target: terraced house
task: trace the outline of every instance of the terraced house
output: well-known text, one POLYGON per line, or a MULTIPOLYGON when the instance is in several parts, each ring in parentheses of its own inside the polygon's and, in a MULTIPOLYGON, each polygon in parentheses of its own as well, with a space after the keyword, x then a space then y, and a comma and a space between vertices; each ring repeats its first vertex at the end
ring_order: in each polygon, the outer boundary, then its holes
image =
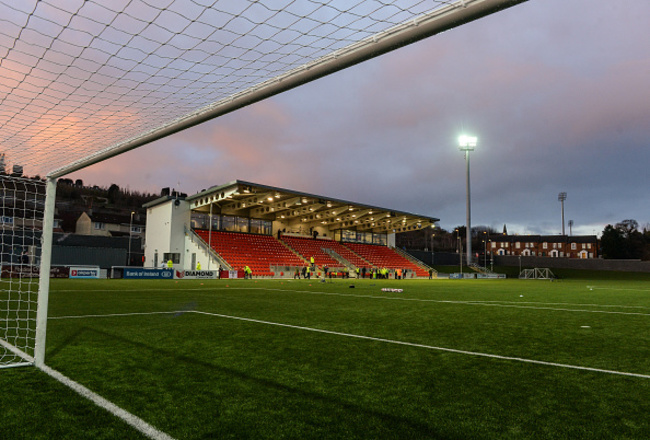
POLYGON ((489 239, 488 252, 494 255, 535 256, 562 258, 578 258, 582 259, 593 258, 598 258, 599 254, 599 243, 596 235, 575 236, 559 235, 492 235, 489 239))

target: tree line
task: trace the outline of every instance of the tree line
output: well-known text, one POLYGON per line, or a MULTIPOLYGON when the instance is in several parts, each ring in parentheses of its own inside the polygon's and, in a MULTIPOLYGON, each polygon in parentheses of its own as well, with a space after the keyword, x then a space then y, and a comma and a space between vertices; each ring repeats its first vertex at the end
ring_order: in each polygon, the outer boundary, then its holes
POLYGON ((57 191, 57 200, 61 201, 66 200, 88 206, 89 205, 102 206, 140 210, 143 204, 158 197, 157 194, 122 189, 116 184, 111 184, 108 188, 95 185, 86 187, 81 179, 74 180, 63 178, 58 180, 57 191))
POLYGON ((605 227, 601 237, 601 250, 604 258, 613 259, 633 259, 650 260, 650 227, 647 225, 640 231, 638 221, 631 219, 627 219, 613 225, 609 224, 605 227))

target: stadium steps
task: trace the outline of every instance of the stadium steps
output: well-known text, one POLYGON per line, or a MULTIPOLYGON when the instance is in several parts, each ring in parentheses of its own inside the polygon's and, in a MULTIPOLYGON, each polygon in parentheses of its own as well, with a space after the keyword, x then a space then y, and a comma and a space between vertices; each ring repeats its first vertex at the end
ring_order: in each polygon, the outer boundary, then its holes
POLYGON ((345 246, 341 243, 334 241, 329 241, 328 245, 328 249, 338 255, 343 259, 351 264, 353 269, 366 267, 367 268, 374 267, 371 263, 358 254, 354 252, 345 246))
POLYGON ((322 249, 328 246, 331 240, 326 240, 295 236, 283 235, 280 239, 296 253, 308 261, 313 257, 315 265, 320 268, 325 266, 332 267, 337 267, 341 264, 322 249))
POLYGON ((414 264, 418 266, 427 271, 427 275, 428 277, 428 272, 431 270, 433 274, 433 277, 437 278, 438 276, 438 271, 437 271, 420 260, 409 254, 401 249, 397 248, 393 248, 396 252, 402 255, 402 256, 410 261, 414 264))
POLYGON ((278 242, 288 250, 293 253, 296 257, 300 258, 303 264, 301 265, 307 265, 309 264, 309 260, 304 257, 299 253, 294 250, 294 249, 281 239, 277 239, 278 242))
POLYGON ((392 270, 399 269, 406 269, 411 272, 415 273, 416 277, 428 277, 428 271, 396 251, 395 249, 383 245, 379 245, 356 243, 345 243, 345 246, 372 264, 372 266, 380 268, 384 267, 392 270))
POLYGON ((323 251, 330 255, 333 259, 337 260, 340 265, 347 268, 349 270, 350 270, 354 271, 356 268, 352 263, 341 256, 335 251, 333 249, 327 248, 323 248, 323 251))
POLYGON ((467 266, 476 272, 483 274, 490 274, 494 273, 485 267, 481 266, 476 263, 469 263, 467 266))

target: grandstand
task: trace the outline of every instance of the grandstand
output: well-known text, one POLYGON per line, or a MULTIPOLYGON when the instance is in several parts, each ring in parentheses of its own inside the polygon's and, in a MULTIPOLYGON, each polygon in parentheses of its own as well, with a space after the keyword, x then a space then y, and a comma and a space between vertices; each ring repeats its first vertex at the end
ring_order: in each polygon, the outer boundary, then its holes
POLYGON ((176 269, 193 270, 200 261, 204 269, 242 270, 246 265, 252 269, 254 276, 278 276, 278 266, 287 277, 298 267, 309 265, 312 257, 319 272, 326 266, 332 270, 356 273, 357 269, 407 269, 412 276, 421 277, 428 276, 428 268, 422 263, 411 259, 395 249, 395 233, 433 227, 438 219, 354 202, 243 181, 233 181, 198 193, 189 197, 182 194, 167 195, 147 204, 147 228, 145 265, 155 267, 171 259, 176 269))

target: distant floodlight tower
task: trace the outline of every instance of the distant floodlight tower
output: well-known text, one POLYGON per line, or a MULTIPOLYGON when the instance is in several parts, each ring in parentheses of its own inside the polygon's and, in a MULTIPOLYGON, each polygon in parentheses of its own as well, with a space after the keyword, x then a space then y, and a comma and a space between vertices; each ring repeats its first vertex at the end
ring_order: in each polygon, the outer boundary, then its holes
POLYGON ((477 137, 462 135, 459 138, 459 149, 465 152, 466 168, 466 246, 467 264, 471 264, 472 260, 471 228, 471 213, 470 190, 470 151, 473 151, 477 144, 477 137))
POLYGON ((133 217, 135 213, 134 211, 131 211, 130 217, 129 230, 128 251, 127 262, 127 266, 131 266, 131 244, 133 228, 133 217))
POLYGON ((564 206, 564 201, 565 201, 567 197, 567 193, 565 192, 560 192, 558 196, 558 199, 561 203, 561 210, 562 230, 562 236, 566 235, 565 232, 565 227, 564 206))

